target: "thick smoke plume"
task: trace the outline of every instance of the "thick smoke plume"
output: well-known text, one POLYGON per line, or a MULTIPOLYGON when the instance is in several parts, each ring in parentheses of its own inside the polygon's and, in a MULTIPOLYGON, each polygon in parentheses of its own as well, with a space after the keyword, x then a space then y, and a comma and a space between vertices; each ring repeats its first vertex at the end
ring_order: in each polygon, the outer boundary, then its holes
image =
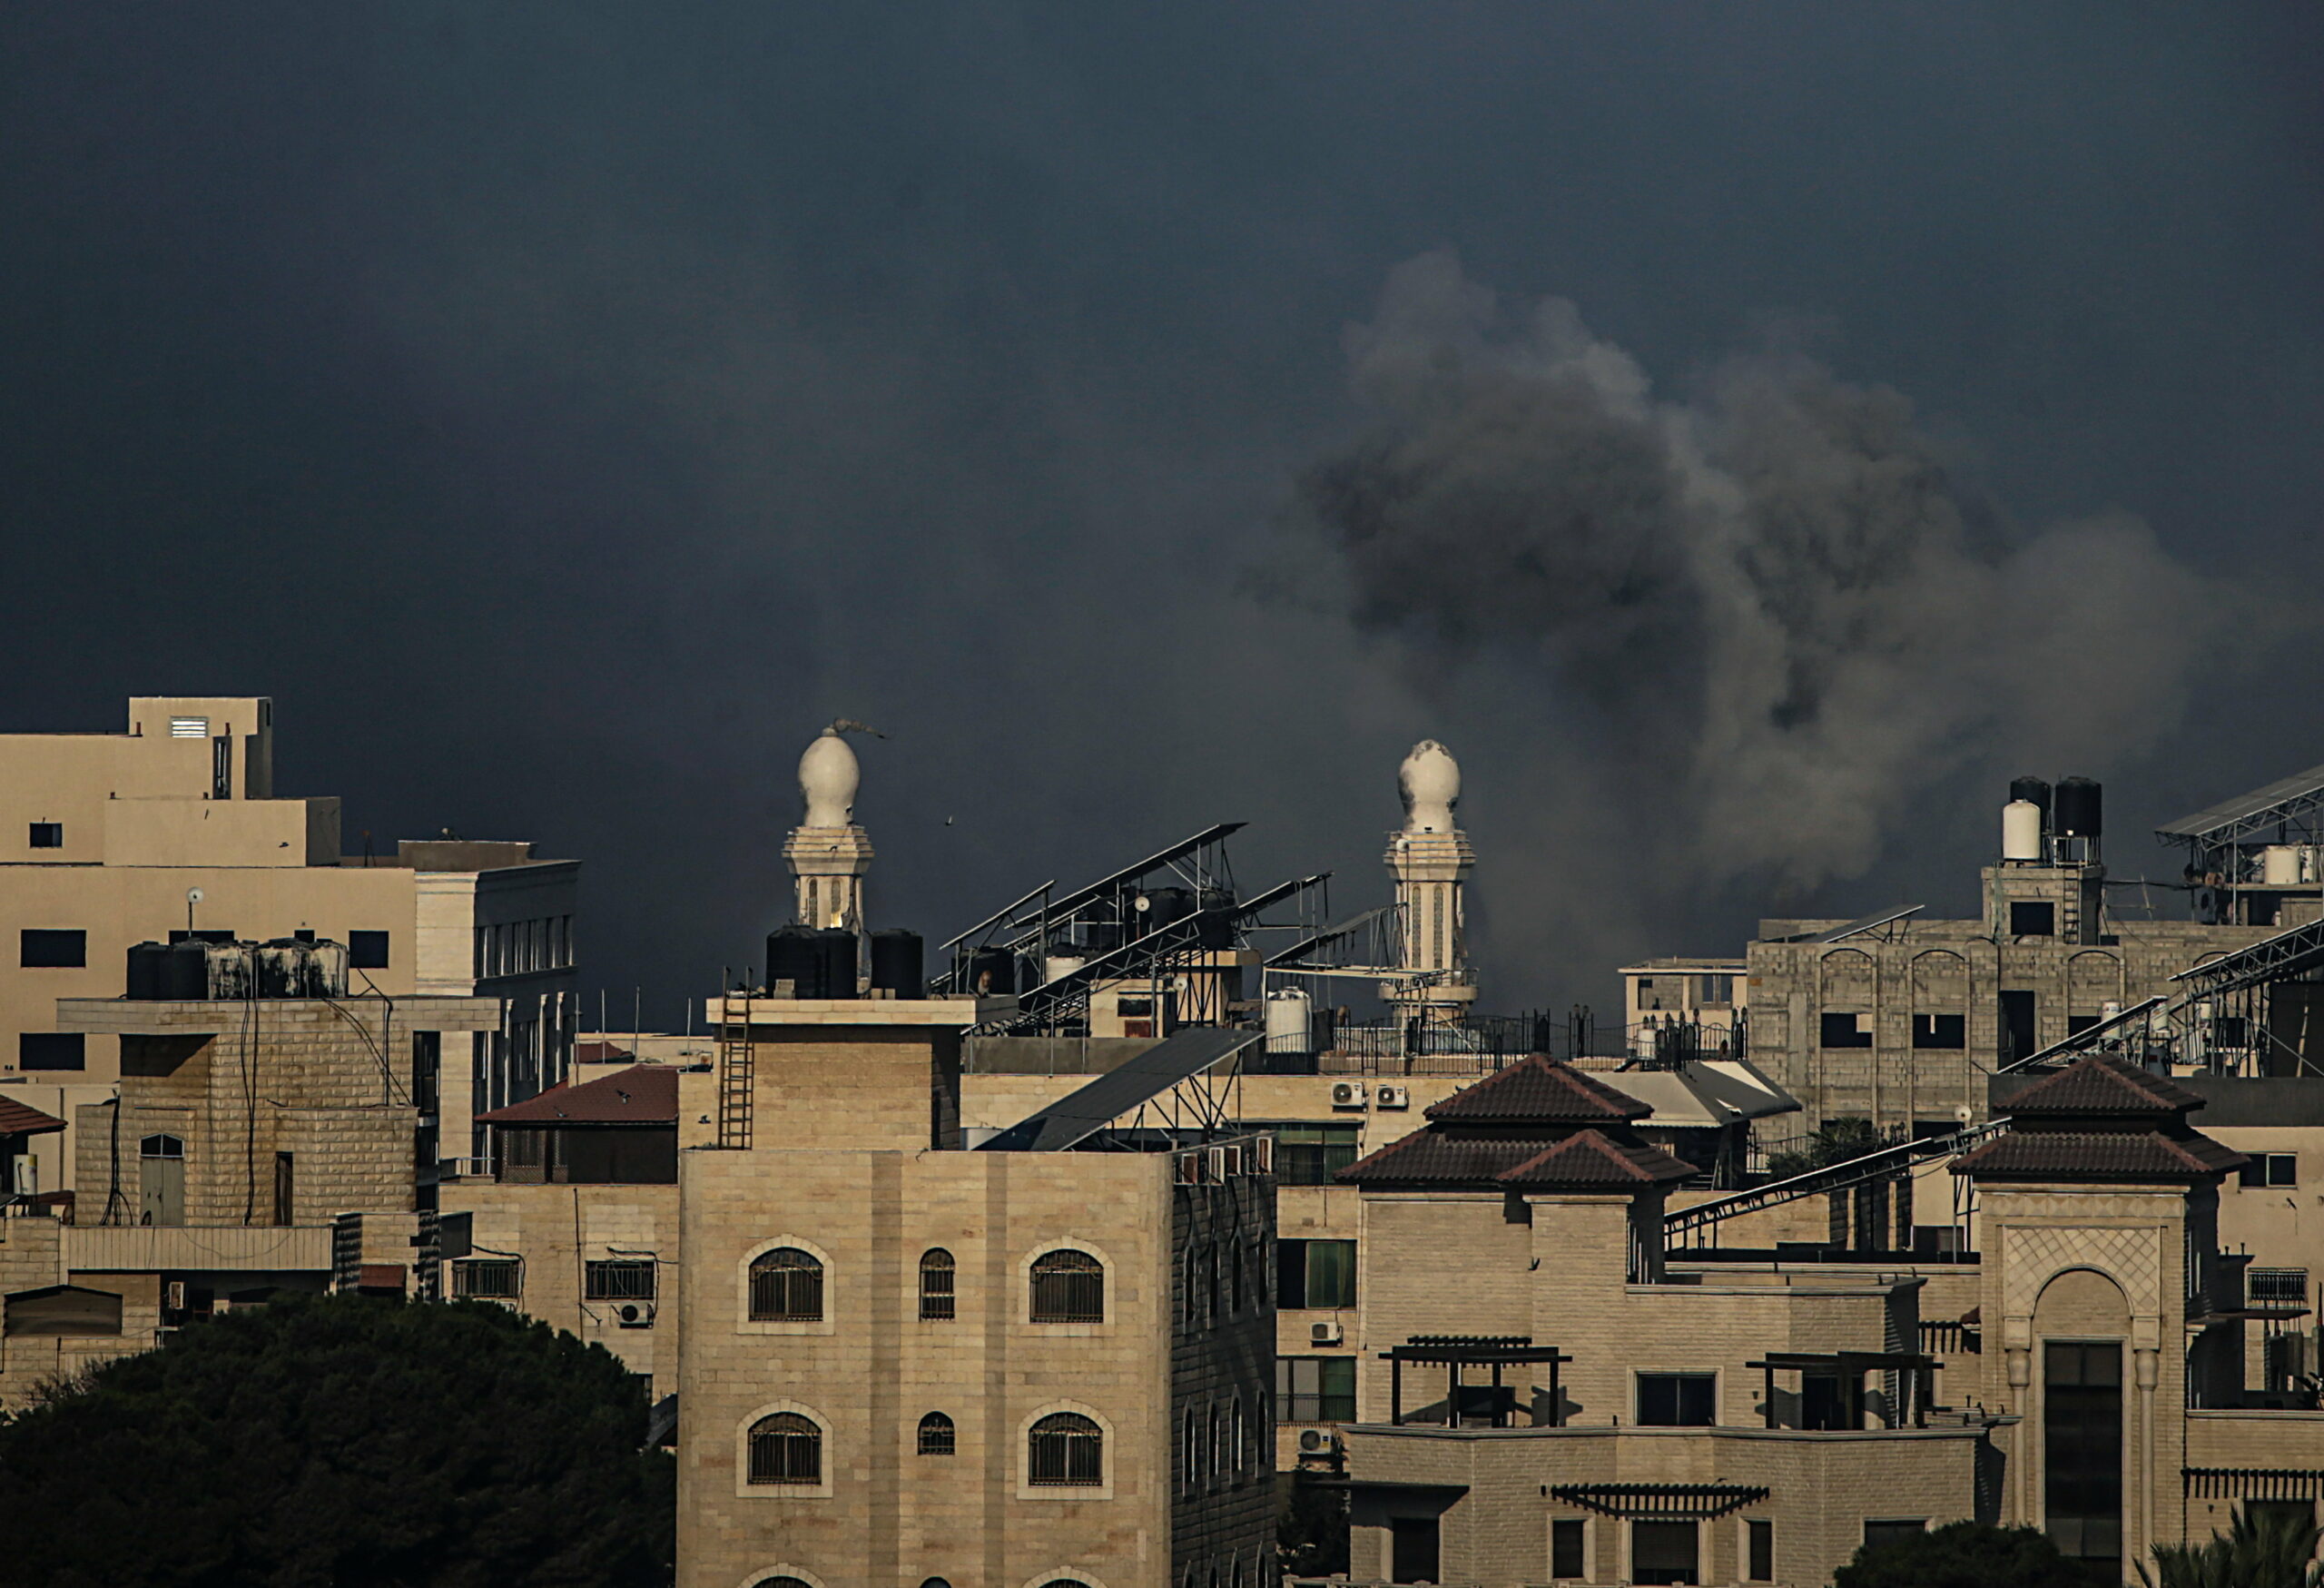
POLYGON ((1640 813, 1652 811, 1654 857, 1710 883, 1752 876, 1797 889, 1865 871, 1914 802, 1960 788, 1963 775, 2030 767, 2102 771, 2171 728, 2222 626, 2220 590, 2168 557, 2143 522, 2116 515, 2018 532, 1978 497, 1896 390, 1848 383, 1797 351, 1738 355, 1692 383, 1683 399, 1656 394, 1636 359, 1588 330, 1572 304, 1552 299, 1516 310, 1466 277, 1450 254, 1430 254, 1393 271, 1373 321, 1348 332, 1351 386, 1376 422, 1363 440, 1305 473, 1297 511, 1344 558, 1357 621, 1406 636, 1434 668, 1518 654, 1590 716, 1587 773, 1640 813))

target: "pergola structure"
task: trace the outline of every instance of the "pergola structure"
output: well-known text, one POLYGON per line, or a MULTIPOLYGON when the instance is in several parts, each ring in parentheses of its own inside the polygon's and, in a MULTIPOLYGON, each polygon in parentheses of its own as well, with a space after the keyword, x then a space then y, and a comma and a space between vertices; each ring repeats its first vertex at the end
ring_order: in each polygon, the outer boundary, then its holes
POLYGON ((1403 1425, 1402 1387, 1403 1366, 1442 1366, 1447 1368, 1446 1426, 1463 1426, 1462 1406, 1463 1388, 1490 1388, 1492 1407, 1482 1425, 1509 1427, 1512 1406, 1503 1381, 1504 1369, 1512 1366, 1548 1364, 1551 1425, 1562 1425, 1563 1413, 1560 1367, 1573 1358, 1552 1346, 1535 1346, 1529 1336, 1415 1336, 1379 1356, 1391 1365, 1391 1425, 1403 1425), (1464 1367, 1490 1367, 1488 1385, 1464 1386, 1464 1367))
POLYGON ((1766 1427, 1777 1428, 1774 1377, 1778 1371, 1796 1371, 1806 1376, 1831 1376, 1856 1386, 1856 1395, 1846 1398, 1852 1404, 1860 1404, 1863 1376, 1872 1371, 1898 1373, 1904 1407, 1892 1407, 1886 1419, 1889 1427, 1926 1426, 1926 1408, 1932 1396, 1937 1357, 1921 1353, 1840 1351, 1829 1353, 1774 1352, 1745 1366, 1762 1370, 1765 1376, 1763 1408, 1766 1427))

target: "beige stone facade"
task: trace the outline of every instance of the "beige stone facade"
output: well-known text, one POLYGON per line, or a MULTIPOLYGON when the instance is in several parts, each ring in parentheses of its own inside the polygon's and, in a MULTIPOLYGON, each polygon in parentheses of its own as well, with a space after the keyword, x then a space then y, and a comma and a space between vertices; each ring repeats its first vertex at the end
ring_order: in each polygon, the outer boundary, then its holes
POLYGON ((1177 1153, 959 1151, 958 1032, 978 1017, 972 1000, 811 1004, 753 999, 751 1005, 752 1144, 681 1153, 680 1583, 724 1588, 784 1574, 837 1588, 942 1578, 957 1586, 1076 1581, 1100 1588, 1260 1582, 1272 1549, 1273 1188, 1258 1142, 1177 1153), (767 1301, 754 1262, 811 1275, 812 1304, 767 1301), (1081 1274, 1071 1316, 1043 1312, 1047 1266, 1060 1258, 1081 1274), (803 1453, 780 1482, 753 1468, 753 1429, 803 1453))

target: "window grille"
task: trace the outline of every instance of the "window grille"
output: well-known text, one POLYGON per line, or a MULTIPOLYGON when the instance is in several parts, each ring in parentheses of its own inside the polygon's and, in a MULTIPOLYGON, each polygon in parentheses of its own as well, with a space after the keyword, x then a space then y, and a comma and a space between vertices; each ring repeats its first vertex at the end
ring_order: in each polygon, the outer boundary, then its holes
POLYGON ((821 1483, 822 1431, 812 1421, 798 1414, 782 1413, 761 1419, 750 1429, 748 1482, 753 1484, 816 1484, 821 1483))
POLYGON ((2253 1267, 2247 1274, 2247 1293, 2250 1302, 2304 1304, 2308 1297, 2309 1272, 2304 1268, 2280 1267, 2253 1267))
POLYGON ((920 1263, 919 1316, 921 1320, 950 1320, 956 1317, 956 1264, 951 1253, 939 1247, 924 1253, 920 1263))
POLYGON ((517 1299, 521 1291, 521 1272, 518 1258, 468 1258, 453 1262, 454 1295, 458 1297, 497 1299, 517 1299))
POLYGON ((209 723, 206 717, 172 716, 170 720, 170 737, 181 739, 200 739, 209 737, 209 723))
POLYGON ((1062 1248, 1046 1253, 1035 1261, 1031 1272, 1031 1319, 1035 1322, 1061 1323, 1096 1323, 1104 1322, 1104 1268, 1097 1258, 1078 1250, 1062 1248))
POLYGON ((944 1414, 932 1412, 921 1418, 917 1432, 917 1452, 922 1455, 953 1455, 956 1450, 956 1431, 953 1420, 944 1414))
POLYGON ((1096 1486, 1102 1484, 1102 1432, 1088 1417, 1060 1412, 1039 1419, 1029 1432, 1029 1483, 1038 1485, 1096 1486))
POLYGON ((750 1271, 750 1318, 754 1321, 821 1321, 822 1317, 823 1269, 820 1262, 808 1253, 794 1248, 778 1248, 753 1258, 750 1271))
POLYGON ((656 1263, 653 1258, 636 1259, 590 1260, 585 1263, 585 1299, 596 1301, 651 1300, 656 1297, 656 1263))

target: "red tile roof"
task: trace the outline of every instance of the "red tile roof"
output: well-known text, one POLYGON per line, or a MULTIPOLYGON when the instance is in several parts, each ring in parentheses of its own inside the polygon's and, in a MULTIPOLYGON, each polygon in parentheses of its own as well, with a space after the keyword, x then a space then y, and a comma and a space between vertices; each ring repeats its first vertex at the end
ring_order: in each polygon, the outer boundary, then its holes
POLYGON ((2112 1056, 2090 1056, 2014 1093, 2001 1109, 2009 1115, 2084 1116, 2160 1116, 2182 1114, 2203 1106, 2203 1097, 2168 1080, 2112 1056))
POLYGON ((1650 1106, 1561 1062, 1536 1053, 1423 1110, 1429 1119, 1472 1124, 1622 1124, 1649 1116, 1650 1106))
POLYGON ((1592 1129, 1581 1130, 1496 1177, 1503 1184, 1520 1188, 1623 1189, 1674 1183, 1696 1173, 1691 1165, 1659 1149, 1642 1144, 1622 1144, 1592 1129))
POLYGON ((610 1041, 578 1042, 575 1048, 576 1062, 605 1062, 634 1057, 633 1050, 610 1041))
POLYGON ((678 1112, 678 1071, 665 1065, 637 1065, 579 1084, 561 1083, 527 1100, 477 1116, 477 1122, 496 1125, 621 1124, 675 1124, 678 1112))
POLYGON ((1951 1172, 1984 1179, 2171 1181, 2203 1179, 2240 1169, 2247 1160, 2244 1156, 2199 1133, 2046 1131, 2014 1129, 1955 1160, 1951 1172))
POLYGON ((62 1131, 66 1128, 64 1121, 5 1096, 0 1096, 0 1135, 34 1135, 62 1131))
POLYGON ((1532 1159, 1558 1143, 1559 1138, 1548 1134, 1491 1138, 1453 1137, 1432 1128, 1413 1132, 1360 1159, 1336 1175, 1338 1182, 1353 1184, 1408 1184, 1482 1185, 1495 1182, 1503 1172, 1532 1159))

